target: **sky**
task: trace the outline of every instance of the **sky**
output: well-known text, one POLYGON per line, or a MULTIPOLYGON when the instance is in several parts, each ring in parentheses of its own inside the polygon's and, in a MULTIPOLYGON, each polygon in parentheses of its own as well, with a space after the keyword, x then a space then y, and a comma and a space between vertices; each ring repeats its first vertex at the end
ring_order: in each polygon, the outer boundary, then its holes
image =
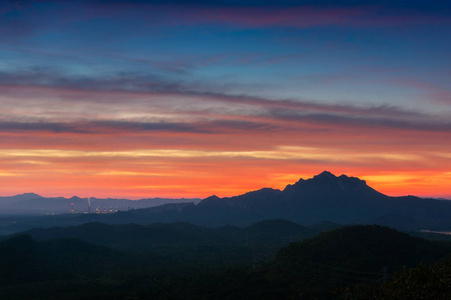
POLYGON ((337 175, 345 174, 366 180, 368 185, 385 194, 451 198, 451 2, 438 0, 384 1, 333 0, 305 1, 242 0, 202 1, 0 1, 0 196, 31 192, 45 196, 116 197, 130 198, 231 196, 265 187, 281 188, 327 170, 337 175))

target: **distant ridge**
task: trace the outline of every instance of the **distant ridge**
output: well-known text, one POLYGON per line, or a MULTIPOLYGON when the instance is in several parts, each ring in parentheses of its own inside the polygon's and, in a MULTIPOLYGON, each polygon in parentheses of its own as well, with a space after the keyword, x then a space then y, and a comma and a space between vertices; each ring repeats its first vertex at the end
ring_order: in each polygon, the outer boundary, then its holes
POLYGON ((37 199, 42 199, 43 197, 37 194, 33 193, 22 193, 24 194, 19 194, 14 196, 4 197, 0 197, 0 208, 2 205, 4 209, 5 207, 5 205, 13 205, 23 201, 27 201, 37 199))
POLYGON ((22 193, 24 194, 13 195, 15 196, 4 197, 0 197, 0 200, 4 200, 9 199, 12 201, 22 201, 36 199, 43 198, 43 197, 37 194, 33 193, 22 193))
POLYGON ((93 212, 115 212, 119 210, 139 209, 158 206, 170 203, 197 203, 202 199, 194 198, 183 198, 179 199, 163 198, 147 198, 138 200, 120 199, 109 198, 105 199, 93 197, 88 202, 88 198, 81 198, 75 195, 69 198, 59 197, 54 197, 46 198, 34 193, 25 193, 12 196, 0 197, 0 214, 5 215, 25 215, 60 214, 93 212), (89 203, 92 205, 90 210, 89 203))

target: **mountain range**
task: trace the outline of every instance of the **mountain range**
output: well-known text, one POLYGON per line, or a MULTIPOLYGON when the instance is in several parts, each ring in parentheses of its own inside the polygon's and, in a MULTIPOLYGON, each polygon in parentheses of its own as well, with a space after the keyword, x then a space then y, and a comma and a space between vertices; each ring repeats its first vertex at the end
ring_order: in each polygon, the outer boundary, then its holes
MULTIPOLYGON (((129 210, 121 210, 113 214, 92 214, 76 215, 69 218, 65 216, 53 216, 49 220, 41 218, 37 221, 19 229, 24 230, 28 228, 36 227, 38 222, 40 227, 63 226, 71 226, 91 222, 101 222, 109 224, 123 224, 127 223, 146 224, 158 222, 190 222, 197 225, 217 227, 229 224, 244 227, 263 220, 274 219, 283 219, 305 225, 309 225, 325 221, 329 221, 340 224, 376 224, 388 226, 403 230, 413 230, 418 231, 423 229, 439 231, 451 231, 451 201, 421 198, 413 196, 391 197, 383 194, 368 186, 365 181, 355 177, 349 177, 345 175, 337 176, 329 172, 325 171, 309 179, 301 179, 296 183, 288 185, 282 190, 266 188, 236 196, 222 198, 215 196, 208 197, 197 203, 187 200, 180 203, 168 203, 158 206, 129 210)), ((25 194, 18 197, 18 203, 41 202, 48 198, 25 199, 25 194)), ((140 200, 135 203, 145 202, 151 200, 140 200)), ((58 201, 53 198, 49 200, 58 201)))
POLYGON ((74 196, 70 198, 58 197, 43 197, 34 193, 26 193, 8 197, 0 197, 0 215, 32 215, 53 214, 76 213, 84 213, 93 212, 106 213, 115 212, 119 210, 124 211, 131 209, 138 209, 159 206, 168 203, 181 203, 188 202, 197 203, 202 199, 194 198, 182 199, 158 198, 149 198, 137 200, 121 199, 108 198, 104 199, 95 197, 85 198, 74 196))
POLYGON ((294 184, 288 185, 282 190, 266 188, 246 193, 238 196, 222 198, 215 196, 208 197, 196 205, 192 204, 167 205, 151 208, 126 212, 120 212, 114 217, 146 222, 152 220, 161 222, 170 221, 188 221, 199 225, 212 226, 220 226, 226 224, 245 226, 263 220, 281 218, 304 225, 309 225, 324 221, 329 221, 341 224, 377 224, 394 227, 403 230, 418 230, 425 229, 451 231, 451 201, 421 198, 413 196, 391 197, 383 194, 368 186, 365 181, 355 177, 349 177, 345 175, 337 176, 329 172, 325 171, 308 180, 301 179, 294 184))

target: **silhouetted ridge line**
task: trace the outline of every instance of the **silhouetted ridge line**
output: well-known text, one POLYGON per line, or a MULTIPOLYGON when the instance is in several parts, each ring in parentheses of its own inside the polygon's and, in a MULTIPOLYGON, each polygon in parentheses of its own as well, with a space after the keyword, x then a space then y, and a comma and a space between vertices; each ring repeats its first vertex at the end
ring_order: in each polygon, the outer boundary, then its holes
POLYGON ((261 220, 282 218, 303 224, 311 224, 323 221, 330 221, 343 224, 358 223, 367 223, 371 220, 382 220, 385 225, 394 226, 384 218, 395 215, 404 216, 419 221, 414 224, 405 223, 406 227, 400 226, 395 228, 406 229, 418 229, 437 227, 451 229, 451 202, 413 197, 391 197, 379 192, 367 185, 366 181, 343 174, 338 177, 328 171, 323 172, 308 179, 299 179, 296 183, 287 185, 282 191, 270 188, 264 188, 237 196, 221 198, 214 196, 209 197, 201 201, 197 206, 198 222, 210 225, 224 223, 244 225, 261 220))
MULTIPOLYGON (((336 176, 330 172, 325 171, 309 179, 300 179, 296 183, 287 185, 283 190, 264 188, 235 196, 221 198, 215 195, 205 198, 196 205, 191 202, 167 204, 148 208, 123 211, 116 213, 95 216, 91 214, 70 217, 64 216, 46 221, 41 220, 35 225, 31 222, 26 224, 30 227, 70 226, 95 221, 113 224, 135 223, 140 224, 147 224, 157 222, 190 222, 201 226, 217 227, 226 225, 247 226, 260 221, 272 219, 283 219, 304 225, 309 225, 325 221, 341 224, 378 224, 392 227, 403 230, 419 231, 425 229, 435 231, 451 231, 451 201, 421 198, 412 196, 400 197, 390 197, 379 192, 367 185, 365 181, 358 178, 345 175, 336 176)), ((12 223, 1 227, 1 231, 10 233, 26 229, 12 223)), ((84 199, 74 199, 74 209, 76 209, 84 199)), ((43 198, 51 203, 61 203, 61 199, 51 199, 43 198)), ((147 206, 152 200, 142 200, 147 206)), ((35 203, 35 200, 31 200, 25 203, 35 203)), ((91 199, 91 204, 97 199, 91 199)))

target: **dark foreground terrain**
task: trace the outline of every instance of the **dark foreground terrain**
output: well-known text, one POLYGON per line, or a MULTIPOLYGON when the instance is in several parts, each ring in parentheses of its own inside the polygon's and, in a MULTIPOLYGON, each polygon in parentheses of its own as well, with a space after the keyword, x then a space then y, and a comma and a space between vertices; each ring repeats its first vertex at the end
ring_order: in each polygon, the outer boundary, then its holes
POLYGON ((0 299, 371 299, 451 299, 451 242, 431 241, 405 234, 389 228, 375 225, 340 227, 332 223, 323 223, 308 227, 282 220, 262 221, 246 228, 227 226, 212 229, 185 223, 139 225, 110 225, 95 223, 65 228, 34 229, 24 233, 4 238, 0 245, 0 299))

